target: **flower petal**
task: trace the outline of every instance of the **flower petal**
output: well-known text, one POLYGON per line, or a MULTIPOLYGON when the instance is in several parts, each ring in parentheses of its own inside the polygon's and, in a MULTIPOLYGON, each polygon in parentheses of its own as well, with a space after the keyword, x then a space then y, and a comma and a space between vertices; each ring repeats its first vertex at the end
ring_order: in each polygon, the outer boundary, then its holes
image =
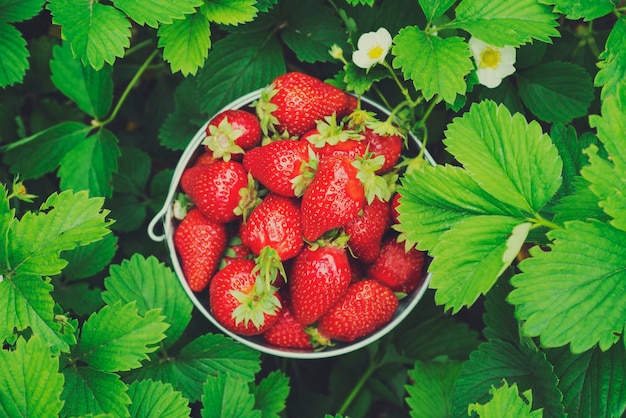
POLYGON ((355 50, 352 56, 352 60, 354 64, 363 69, 367 69, 373 65, 376 61, 370 59, 367 50, 360 49, 356 51, 355 50))

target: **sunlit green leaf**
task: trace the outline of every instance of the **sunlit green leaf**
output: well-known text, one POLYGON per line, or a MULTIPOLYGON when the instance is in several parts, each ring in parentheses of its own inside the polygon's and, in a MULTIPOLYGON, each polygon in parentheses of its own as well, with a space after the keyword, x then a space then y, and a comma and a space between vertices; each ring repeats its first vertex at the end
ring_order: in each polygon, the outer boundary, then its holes
POLYGON ((599 58, 603 60, 599 64, 600 69, 598 72, 594 81, 596 86, 602 87, 601 96, 603 98, 610 94, 615 94, 620 84, 623 84, 626 77, 626 52, 623 47, 626 42, 626 16, 622 15, 615 23, 606 42, 605 50, 600 54, 599 58))
POLYGON ((569 343, 573 353, 581 353, 599 343, 601 350, 607 350, 617 341, 626 324, 626 299, 622 297, 626 289, 626 278, 623 255, 626 251, 626 233, 598 221, 583 222, 575 221, 566 224, 564 229, 551 231, 548 235, 554 242, 550 247, 550 251, 543 251, 539 248, 532 248, 530 257, 520 264, 521 273, 513 277, 511 282, 515 288, 507 299, 516 306, 516 317, 524 321, 523 332, 529 336, 539 336, 543 345, 547 347, 558 347, 569 343))
POLYGON ((0 22, 6 22, 13 23, 25 21, 35 16, 42 10, 45 0, 0 0, 0 22))
POLYGON ((211 46, 211 34, 209 22, 201 13, 196 13, 185 16, 183 19, 176 19, 172 23, 160 26, 158 30, 158 35, 159 39, 158 43, 159 47, 163 47, 163 59, 169 62, 173 73, 180 71, 183 76, 191 75, 195 75, 198 69, 203 66, 211 46))
POLYGON ((480 418, 498 418, 502 417, 513 418, 543 418, 543 409, 536 409, 531 412, 532 399, 532 395, 531 391, 526 391, 520 396, 516 383, 509 386, 506 380, 501 386, 497 387, 493 386, 490 390, 491 399, 483 405, 478 403, 470 404, 468 409, 468 413, 477 413, 480 418))
POLYGON ((428 21, 431 22, 438 17, 444 14, 455 2, 455 0, 418 0, 419 4, 425 15, 428 21))
POLYGON ((262 380, 253 389, 255 401, 254 409, 261 411, 261 418, 279 418, 280 414, 285 408, 287 398, 290 392, 289 379, 285 374, 278 370, 275 370, 262 380))
POLYGON ((88 190, 91 196, 111 196, 112 190, 111 184, 113 172, 117 171, 117 162, 120 152, 116 135, 107 129, 101 129, 81 142, 65 155, 60 164, 58 175, 61 180, 61 189, 88 190))
POLYGON ((411 80, 416 89, 422 91, 427 101, 437 95, 447 103, 454 103, 457 95, 463 95, 466 91, 465 77, 473 68, 473 64, 470 58, 471 53, 467 44, 462 38, 456 36, 445 38, 428 35, 416 26, 403 28, 394 38, 393 55, 393 67, 401 69, 405 79, 411 80))
POLYGON ((0 50, 4 51, 0 57, 0 89, 22 81, 29 66, 28 59, 30 54, 26 46, 26 42, 19 30, 10 24, 6 23, 0 21, 0 50))
MULTIPOLYGON (((47 3, 47 7, 52 14, 52 22, 61 26, 62 38, 70 42, 74 53, 85 65, 90 65, 97 70, 102 68, 105 63, 113 64, 116 58, 124 56, 124 49, 130 45, 131 24, 123 13, 111 5, 94 2, 90 0, 52 0, 47 3)), ((151 9, 142 7, 146 12, 151 9)))
POLYGON ((175 389, 181 392, 192 401, 199 400, 202 395, 202 387, 208 376, 213 376, 220 372, 233 376, 238 376, 245 381, 252 381, 260 368, 260 353, 251 349, 220 334, 205 334, 182 348, 179 354, 170 356, 167 362, 149 363, 134 372, 133 376, 138 380, 147 379, 159 380, 173 385, 175 389))
POLYGON ((450 416, 456 418, 467 417, 467 406, 472 403, 487 403, 491 397, 489 391, 494 386, 501 386, 503 379, 512 384, 517 384, 518 388, 523 391, 532 390, 533 395, 532 409, 543 408, 545 416, 564 417, 564 410, 561 403, 563 397, 557 386, 557 378, 554 373, 552 365, 548 362, 544 353, 532 347, 519 346, 497 339, 493 339, 480 345, 478 349, 471 354, 470 360, 464 363, 455 385, 453 401, 453 414, 450 416))
POLYGON ((207 0, 201 9, 206 18, 211 21, 216 23, 230 25, 236 25, 253 20, 257 14, 257 10, 255 6, 256 2, 255 0, 207 0))
POLYGON ((135 418, 153 418, 157 410, 160 418, 173 418, 191 416, 191 412, 187 400, 169 384, 157 381, 147 380, 136 381, 129 385, 128 394, 132 402, 129 406, 130 415, 135 418))
POLYGON ((203 386, 203 392, 202 399, 203 407, 201 413, 202 418, 225 418, 230 417, 253 418, 261 418, 261 411, 254 410, 254 397, 249 391, 249 387, 246 381, 238 377, 218 372, 217 376, 209 376, 203 386))
POLYGON ((320 2, 314 1, 305 2, 287 2, 282 9, 282 15, 289 24, 281 31, 281 37, 290 49, 294 51, 299 60, 306 62, 325 62, 333 59, 328 52, 333 44, 337 44, 345 48, 345 33, 340 21, 335 15, 334 11, 320 2))
POLYGON ((506 267, 511 263, 527 236, 530 224, 510 217, 485 215, 470 217, 455 224, 441 236, 438 243, 429 254, 435 258, 428 269, 432 274, 430 286, 437 290, 435 297, 438 304, 445 305, 445 309, 452 309, 454 314, 464 306, 470 307, 481 295, 486 294, 506 267), (460 241, 464 245, 457 245, 460 241))
POLYGON ((133 369, 141 366, 141 361, 148 358, 147 354, 153 352, 159 348, 156 344, 165 338, 164 332, 169 325, 163 322, 164 317, 160 315, 160 308, 147 311, 143 317, 138 314, 135 302, 124 304, 118 302, 104 307, 90 316, 83 326, 80 340, 77 346, 75 356, 80 358, 94 368, 105 371, 124 371, 133 369), (121 322, 120 318, 125 318, 121 322))
POLYGON ((197 81, 198 98, 201 109, 212 115, 232 101, 250 92, 266 86, 276 77, 285 72, 285 63, 280 45, 274 37, 267 40, 267 33, 247 33, 243 34, 232 34, 215 43, 212 49, 207 64, 198 72, 197 81))
POLYGON ((549 6, 541 4, 535 0, 520 0, 513 2, 509 0, 462 0, 455 10, 456 16, 451 23, 450 27, 460 28, 489 44, 500 47, 508 45, 516 47, 529 42, 534 39, 549 43, 552 37, 560 36, 556 28, 558 15, 554 14, 549 6))
POLYGON ((113 97, 112 67, 108 65, 97 71, 90 67, 86 67, 74 58, 69 42, 65 42, 61 45, 54 45, 53 50, 53 58, 50 62, 51 80, 59 90, 78 105, 80 109, 92 116, 100 118, 106 115, 110 108, 113 97))
POLYGON ((134 0, 113 0, 113 4, 118 8, 125 12, 128 16, 140 25, 146 25, 155 28, 160 24, 168 24, 172 23, 174 19, 182 19, 185 15, 190 14, 195 12, 195 7, 199 7, 203 4, 203 0, 178 0, 174 1, 168 0, 152 0, 148 3, 134 0))
POLYGON ((597 138, 591 134, 584 134, 578 137, 576 130, 573 126, 565 126, 560 124, 556 124, 551 127, 550 136, 559 151, 560 156, 563 163, 563 183, 559 195, 571 195, 575 189, 574 183, 578 180, 575 179, 580 175, 581 168, 588 163, 588 159, 584 156, 583 151, 596 141, 597 143, 597 138))
POLYGON ((626 140, 626 84, 617 90, 617 95, 606 96, 602 106, 602 117, 594 115, 590 116, 590 126, 597 128, 597 134, 609 155, 609 160, 600 157, 596 146, 589 147, 586 152, 590 159, 591 164, 582 169, 582 175, 591 183, 590 188, 600 200, 600 207, 614 219, 610 223, 618 229, 626 230, 626 197, 624 197, 623 190, 626 184, 626 140))
POLYGON ((418 243, 418 249, 431 250, 437 244, 442 233, 448 230, 456 223, 473 215, 521 215, 499 202, 481 188, 471 176, 466 171, 459 167, 450 165, 438 165, 434 167, 426 166, 421 170, 416 170, 406 174, 402 179, 402 185, 398 189, 401 196, 398 209, 401 228, 411 240, 418 243))
POLYGON ((526 71, 520 73, 517 78, 518 82, 519 93, 525 105, 540 119, 549 122, 569 123, 574 118, 585 116, 594 96, 593 82, 589 73, 580 66, 567 62, 556 61, 538 65, 526 71))
POLYGON ((545 4, 554 5, 554 12, 565 14, 567 18, 573 20, 583 19, 586 21, 590 21, 601 17, 611 12, 615 7, 614 1, 610 0, 540 0, 540 2, 545 4))
POLYGON ((425 363, 417 360, 414 365, 413 369, 409 370, 408 374, 412 384, 404 386, 408 395, 406 402, 410 409, 410 416, 416 418, 423 417, 442 418, 450 416, 452 404, 452 392, 455 381, 461 368, 461 363, 454 361, 425 363))
POLYGON ((0 311, 5 319, 0 324, 0 341, 9 338, 13 335, 14 330, 21 331, 29 327, 51 347, 53 354, 58 355, 61 351, 65 352, 69 351, 69 345, 63 336, 61 326, 54 318, 54 301, 50 295, 53 288, 49 281, 37 276, 19 274, 11 278, 4 278, 0 283, 0 311))
POLYGON ((64 122, 40 131, 21 140, 19 145, 12 148, 5 153, 2 161, 11 166, 12 173, 19 173, 21 179, 37 178, 56 169, 66 154, 85 139, 91 128, 81 123, 75 122, 64 122))
POLYGON ((6 350, 0 348, 0 388, 0 415, 8 417, 29 416, 35 417, 56 416, 60 413, 63 403, 60 398, 63 387, 63 377, 59 372, 59 356, 53 356, 48 344, 37 335, 33 335, 27 342, 20 336, 13 351, 6 350))
POLYGON ((62 398, 65 402, 62 412, 62 416, 92 416, 102 414, 108 414, 118 417, 129 417, 128 407, 131 402, 127 392, 128 389, 117 374, 101 371, 88 366, 74 366, 63 369, 63 374, 65 378, 65 383, 62 398))
POLYGON ((107 227, 109 223, 105 219, 109 211, 102 210, 103 198, 89 198, 86 192, 74 193, 70 191, 66 191, 59 194, 54 193, 42 205, 39 213, 28 212, 24 214, 20 221, 13 225, 9 233, 9 243, 8 266, 10 270, 24 274, 33 274, 43 276, 59 274, 68 262, 60 257, 61 251, 71 250, 81 245, 86 245, 98 240, 110 232, 107 227))
POLYGON ((171 345, 177 341, 184 331, 191 319, 191 313, 193 305, 180 284, 179 280, 171 269, 160 262, 154 257, 145 258, 138 254, 134 254, 129 260, 125 260, 120 264, 110 266, 109 275, 105 280, 106 291, 102 295, 103 300, 110 304, 120 301, 125 304, 135 300, 140 315, 145 315, 148 310, 155 309, 161 309, 161 313, 165 316, 165 320, 170 326, 165 332, 168 338, 164 341, 164 345, 171 345))
POLYGON ((607 222, 611 220, 610 216, 604 212, 602 208, 599 204, 599 197, 590 190, 588 181, 581 177, 576 177, 573 183, 574 190, 567 195, 562 197, 551 209, 555 212, 554 223, 563 224, 568 221, 591 219, 595 219, 607 222))
POLYGON ((572 354, 568 347, 547 350, 548 358, 555 367, 555 372, 559 378, 559 387, 564 395, 564 405, 569 418, 597 417, 601 418, 622 417, 626 409, 626 352, 621 345, 617 344, 604 353, 597 347, 577 355, 572 354))
POLYGON ((528 123, 521 114, 512 115, 504 105, 497 106, 494 102, 486 101, 472 106, 468 112, 448 126, 444 142, 448 150, 465 168, 482 188, 497 199, 520 209, 531 213, 539 211, 552 197, 560 187, 562 164, 556 148, 548 135, 543 133, 541 126, 535 121, 528 123))

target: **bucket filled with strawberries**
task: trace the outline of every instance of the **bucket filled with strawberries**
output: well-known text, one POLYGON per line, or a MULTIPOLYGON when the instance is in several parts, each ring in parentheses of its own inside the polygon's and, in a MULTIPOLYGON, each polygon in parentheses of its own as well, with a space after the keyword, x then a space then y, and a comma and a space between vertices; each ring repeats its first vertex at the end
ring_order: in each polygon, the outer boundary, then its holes
MULTIPOLYGON (((277 77, 269 86, 239 98, 216 114, 202 126, 184 151, 175 170, 167 200, 148 228, 153 240, 166 240, 176 273, 196 308, 224 333, 258 351, 284 357, 309 359, 343 355, 376 341, 397 326, 416 305, 428 286, 427 254, 405 244, 397 231, 399 194, 395 190, 407 158, 417 156, 422 143, 396 126, 390 112, 370 99, 356 97, 315 77, 299 72, 289 72, 277 77), (160 221, 165 229, 161 236, 154 232, 160 221)), ((427 151, 418 155, 433 163, 427 151)))

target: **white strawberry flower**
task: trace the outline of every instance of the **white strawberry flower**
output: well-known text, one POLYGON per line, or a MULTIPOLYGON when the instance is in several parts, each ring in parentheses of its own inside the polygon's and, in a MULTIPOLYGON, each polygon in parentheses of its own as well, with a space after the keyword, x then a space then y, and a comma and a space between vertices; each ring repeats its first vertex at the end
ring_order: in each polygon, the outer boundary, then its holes
POLYGON ((376 64, 383 63, 390 48, 392 43, 392 38, 390 34, 386 29, 381 27, 375 32, 370 32, 362 34, 358 41, 357 45, 358 49, 353 54, 352 59, 355 65, 361 68, 368 69, 376 64))
POLYGON ((516 52, 515 48, 511 46, 497 47, 490 45, 475 37, 471 37, 469 41, 470 52, 472 52, 477 69, 476 73, 480 84, 490 88, 494 88, 500 85, 503 79, 515 72, 516 52))

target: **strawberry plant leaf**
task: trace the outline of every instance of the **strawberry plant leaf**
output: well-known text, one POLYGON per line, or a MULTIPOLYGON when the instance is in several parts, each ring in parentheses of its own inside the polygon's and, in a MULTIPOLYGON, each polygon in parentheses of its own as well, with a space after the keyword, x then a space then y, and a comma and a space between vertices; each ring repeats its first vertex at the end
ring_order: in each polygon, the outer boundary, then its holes
POLYGON ((18 337, 14 351, 0 349, 0 384, 3 389, 0 393, 0 414, 7 417, 28 416, 58 416, 63 405, 60 396, 63 389, 63 377, 59 372, 59 358, 53 355, 48 345, 38 335, 34 335, 26 342, 22 337, 18 337))
POLYGON ((597 64, 600 68, 594 81, 596 87, 602 87, 601 94, 602 100, 608 95, 615 94, 618 88, 626 77, 626 52, 623 47, 626 42, 626 16, 622 16, 615 23, 607 39, 604 51, 600 54, 599 58, 603 60, 597 64))
POLYGON ((184 398, 180 392, 174 390, 172 385, 157 381, 147 380, 133 382, 129 385, 128 394, 131 400, 129 407, 130 416, 137 418, 150 418, 154 416, 155 411, 159 411, 160 417, 178 417, 191 416, 191 411, 188 400, 184 398))
POLYGON ((418 243, 418 248, 425 250, 430 250, 435 247, 442 233, 450 229, 456 223, 473 215, 496 215, 523 216, 518 212, 497 201, 480 187, 467 171, 459 167, 450 165, 438 165, 436 166, 424 166, 423 170, 408 172, 401 180, 401 185, 398 189, 401 196, 398 209, 402 231, 406 232, 409 239, 418 243))
POLYGON ((62 351, 69 352, 69 344, 62 334, 60 324, 54 320, 54 301, 50 294, 53 288, 49 280, 36 276, 24 274, 19 274, 11 278, 4 278, 0 283, 0 305, 5 319, 0 324, 0 341, 10 338, 15 330, 22 331, 29 327, 51 348, 54 355, 58 355, 62 351))
POLYGON ((615 7, 614 1, 610 0, 539 0, 542 4, 554 5, 554 12, 566 15, 567 18, 571 20, 577 20, 582 19, 586 21, 590 21, 604 16, 612 11, 615 7))
POLYGON ((528 123, 521 114, 511 115, 507 108, 490 101, 475 104, 460 118, 455 119, 448 127, 444 142, 448 150, 465 168, 483 189, 497 199, 528 213, 536 213, 547 203, 558 190, 561 184, 562 162, 550 137, 542 132, 541 126, 535 121, 528 123))
POLYGON ((461 363, 454 361, 425 363, 421 361, 416 361, 413 367, 408 373, 411 384, 404 386, 408 396, 405 403, 410 407, 409 415, 414 418, 423 417, 446 417, 450 416, 452 404, 452 392, 455 381, 461 369, 461 363))
POLYGON ((514 3, 508 0, 462 0, 455 10, 455 17, 447 27, 463 29, 472 35, 491 45, 502 47, 507 45, 516 47, 532 41, 534 39, 549 43, 551 42, 551 37, 560 37, 559 32, 556 28, 558 15, 552 12, 551 7, 540 3, 535 0, 521 0, 514 3))
POLYGON ((481 295, 485 295, 516 256, 527 236, 531 224, 509 217, 488 215, 471 217, 458 222, 440 236, 439 243, 429 252, 434 259, 429 268, 432 275, 430 287, 437 290, 435 297, 437 304, 444 305, 445 310, 451 309, 455 314, 464 306, 470 307, 481 295), (464 246, 455 245, 460 240, 464 246))
POLYGON ((453 401, 453 412, 450 417, 467 417, 467 408, 470 403, 487 403, 491 396, 489 392, 492 387, 501 385, 503 379, 512 384, 516 383, 520 390, 524 391, 532 389, 534 395, 532 405, 534 409, 543 408, 545 416, 564 416, 564 409, 561 403, 563 397, 557 386, 557 378, 554 373, 552 365, 548 362, 544 353, 534 348, 513 344, 497 339, 492 339, 480 345, 476 351, 472 353, 469 360, 464 363, 455 385, 453 401))
POLYGON ((626 386, 623 382, 626 378, 626 351, 619 345, 615 345, 603 353, 597 346, 583 353, 575 355, 566 347, 547 351, 548 358, 554 366, 555 372, 559 378, 559 388, 563 391, 565 408, 568 417, 573 418, 591 417, 606 418, 623 416, 626 409, 626 386))
POLYGON ((328 52, 334 43, 346 49, 346 44, 342 41, 345 37, 345 32, 335 15, 333 10, 323 4, 316 2, 297 3, 287 2, 282 9, 282 16, 287 21, 287 25, 281 32, 281 38, 290 49, 295 53, 299 60, 306 62, 326 62, 333 59, 328 52))
POLYGON ((373 6, 374 4, 374 0, 346 0, 347 3, 353 6, 362 5, 373 6))
POLYGON ((121 264, 111 265, 109 275, 105 280, 106 291, 102 293, 102 298, 106 303, 111 304, 120 301, 125 304, 135 300, 139 315, 145 315, 149 310, 160 309, 170 327, 166 331, 167 338, 163 343, 167 346, 174 344, 183 333, 190 321, 193 305, 181 286, 174 272, 153 256, 146 258, 136 253, 128 260, 124 260, 121 264))
POLYGON ((286 401, 290 391, 289 378, 279 370, 275 370, 253 387, 254 396, 255 400, 254 409, 261 411, 261 418, 279 418, 281 412, 285 409, 286 401))
POLYGON ((129 416, 128 407, 132 401, 127 393, 128 389, 117 374, 99 370, 86 366, 74 366, 63 369, 65 381, 64 388, 61 398, 65 401, 61 416, 96 416, 103 414, 121 417, 129 416))
POLYGON ((182 81, 177 87, 175 91, 173 100, 175 105, 175 111, 169 114, 159 130, 159 138, 162 145, 173 150, 183 150, 196 133, 200 126, 205 122, 208 117, 199 107, 198 92, 196 85, 196 79, 191 77, 182 81))
POLYGON ((144 193, 151 172, 152 164, 150 156, 146 152, 134 147, 120 147, 121 155, 118 161, 118 171, 113 174, 113 188, 116 193, 139 195, 144 193))
POLYGON ((554 221, 559 224, 564 224, 565 222, 583 219, 596 219, 607 223, 612 219, 603 210, 599 203, 599 199, 597 195, 593 193, 589 187, 589 182, 581 177, 576 177, 573 183, 574 190, 568 195, 561 198, 551 209, 555 212, 554 221))
POLYGON ((618 229, 626 230, 626 200, 622 192, 626 182, 626 152, 623 148, 626 144, 626 86, 618 89, 617 95, 606 96, 602 106, 602 116, 590 115, 590 125, 596 128, 598 137, 609 155, 609 160, 604 159, 598 155, 598 148, 594 146, 589 147, 586 151, 590 159, 591 164, 582 169, 582 175, 591 183, 589 187, 600 200, 599 204, 607 214, 614 218, 610 223, 618 229))
POLYGON ((159 24, 171 24, 176 19, 182 19, 186 15, 194 13, 198 7, 203 4, 203 0, 178 0, 174 2, 167 0, 152 0, 148 2, 144 1, 128 0, 113 0, 113 4, 120 9, 133 20, 140 25, 147 25, 156 29, 159 24))
POLYGON ((512 288, 509 281, 513 273, 513 268, 509 268, 501 277, 485 297, 484 306, 485 311, 483 315, 483 320, 485 327, 483 330, 483 334, 486 339, 498 339, 516 345, 520 343, 519 325, 514 316, 514 306, 507 302, 506 299, 512 288))
POLYGON ((222 372, 231 376, 237 376, 246 381, 253 381, 260 368, 260 353, 249 348, 221 334, 206 334, 197 338, 181 349, 180 353, 176 355, 168 353, 168 362, 151 362, 133 372, 133 376, 136 380, 147 379, 159 380, 173 385, 175 389, 182 392, 191 402, 199 400, 202 395, 202 387, 208 376, 222 372))
POLYGON ((583 153, 583 150, 587 148, 592 144, 598 141, 594 134, 586 133, 578 137, 576 130, 573 126, 565 126, 561 124, 554 124, 550 131, 550 136, 558 150, 563 164, 563 180, 561 188, 558 194, 560 196, 567 196, 573 194, 576 189, 575 185, 576 179, 580 174, 582 167, 588 164, 588 160, 583 153))
POLYGON ((136 195, 124 194, 117 194, 111 199, 107 200, 106 206, 111 210, 111 218, 115 219, 115 223, 113 223, 111 229, 115 231, 126 232, 130 232, 139 228, 142 224, 146 217, 146 208, 136 195))
POLYGON ((3 159, 5 163, 11 166, 11 173, 20 173, 20 178, 25 179, 37 178, 56 169, 65 155, 76 146, 85 139, 91 128, 79 122, 63 122, 40 131, 31 136, 22 139, 19 144, 13 147, 6 152, 3 159))
POLYGON ((87 282, 57 283, 54 283, 54 288, 52 295, 55 301, 65 309, 77 316, 87 316, 93 312, 101 309, 104 305, 102 298, 102 290, 98 288, 94 288, 87 282))
POLYGON ((543 409, 536 409, 531 412, 532 400, 532 392, 529 390, 520 395, 516 384, 509 385, 505 380, 499 387, 492 386, 489 393, 493 397, 485 404, 474 403, 469 405, 468 414, 477 413, 480 418, 498 418, 502 417, 519 418, 543 418, 543 409))
POLYGON ((170 326, 163 321, 164 317, 160 313, 160 309, 148 310, 143 317, 139 315, 135 301, 125 304, 118 302, 104 306, 101 310, 90 315, 83 325, 81 337, 75 351, 74 358, 79 358, 95 368, 104 371, 127 371, 141 366, 141 361, 148 358, 147 354, 153 352, 158 349, 157 343, 165 338, 164 331, 170 326), (120 318, 125 318, 121 322, 120 318))
POLYGON ((474 67, 470 58, 471 53, 467 44, 461 37, 455 36, 444 38, 427 34, 417 27, 405 27, 394 37, 393 56, 393 67, 401 70, 406 80, 412 80, 414 87, 422 92, 428 101, 436 95, 449 104, 454 104, 457 95, 464 95, 467 87, 464 79, 474 67))
MULTIPOLYGON (((124 49, 130 46, 131 24, 121 11, 110 5, 99 3, 94 3, 89 0, 53 0, 48 2, 46 6, 52 15, 52 22, 61 26, 62 39, 69 41, 74 53, 84 65, 90 65, 97 70, 101 69, 105 63, 113 64, 116 58, 124 56, 124 49)), ((145 12, 149 13, 152 9, 141 6, 145 12)))
POLYGON ((212 115, 218 112, 221 108, 237 98, 252 91, 266 86, 276 77, 285 72, 285 63, 280 45, 275 38, 267 39, 267 33, 252 32, 241 34, 235 33, 228 36, 215 43, 212 49, 213 58, 198 72, 197 79, 198 99, 202 110, 212 115))
POLYGON ((188 14, 184 18, 174 20, 173 23, 161 25, 158 30, 158 46, 163 48, 163 59, 169 63, 172 73, 180 71, 183 76, 195 75, 198 69, 203 66, 211 46, 211 34, 209 22, 201 13, 188 14))
POLYGON ((45 0, 2 0, 0 3, 0 22, 4 22, 15 23, 27 20, 37 15, 42 10, 45 0))
POLYGON ((232 376, 224 373, 219 373, 215 376, 209 376, 203 386, 202 402, 203 406, 201 413, 202 418, 222 418, 231 417, 254 418, 261 418, 262 415, 260 411, 254 409, 254 397, 249 391, 248 382, 236 376, 232 376))
POLYGON ((261 12, 267 12, 273 8, 278 2, 278 0, 257 0, 255 7, 261 12))
POLYGON ((455 2, 455 0, 418 0, 420 6, 429 23, 435 19, 443 15, 455 2))
POLYGON ((88 66, 86 67, 74 58, 69 42, 65 42, 61 45, 55 45, 52 50, 53 58, 50 62, 51 80, 60 91, 77 104, 79 108, 89 115, 99 118, 104 117, 110 109, 113 97, 112 67, 107 65, 98 71, 88 66))
POLYGON ((110 232, 108 228, 109 222, 104 219, 109 212, 102 209, 103 199, 99 198, 89 198, 87 192, 76 192, 66 191, 59 194, 54 193, 41 205, 39 213, 28 212, 24 214, 20 221, 13 224, 9 232, 9 243, 7 259, 7 270, 15 273, 32 274, 43 276, 51 276, 59 274, 63 268, 67 265, 67 261, 60 257, 61 252, 97 241, 110 232))
MULTIPOLYGON (((5 184, 0 183, 0 260, 6 260, 8 252, 8 232, 13 221, 14 221, 15 211, 11 208, 8 196, 8 191, 5 184)), ((3 274, 7 266, 0 264, 1 270, 3 274)))
POLYGON ((518 74, 517 78, 520 97, 526 106, 540 119, 547 122, 569 123, 575 118, 587 115, 587 111, 594 97, 593 83, 590 74, 583 68, 573 63, 558 61, 541 64, 518 74))
POLYGON ((113 233, 105 236, 100 240, 84 246, 77 247, 68 251, 64 251, 60 256, 68 262, 62 273, 65 280, 72 281, 82 279, 92 276, 101 271, 111 262, 118 248, 118 238, 113 233))
POLYGON ((0 48, 3 52, 0 62, 0 89, 22 81, 26 72, 29 67, 28 59, 29 53, 26 47, 26 41, 23 37, 20 31, 10 24, 6 23, 0 21, 0 48))
POLYGON ((58 174, 61 180, 60 184, 62 189, 88 190, 91 196, 100 196, 107 197, 111 196, 112 190, 111 184, 113 172, 117 171, 117 162, 120 152, 116 135, 108 129, 101 129, 79 143, 64 156, 60 163, 58 174))
POLYGON ((255 0, 209 0, 204 3, 201 11, 208 20, 219 24, 232 25, 239 25, 239 24, 252 21, 256 17, 258 12, 255 0))
POLYGON ((418 248, 425 250, 430 250, 435 247, 442 233, 448 230, 456 223, 472 215, 501 215, 522 216, 496 200, 484 191, 466 171, 459 167, 448 165, 438 165, 433 167, 425 165, 421 171, 413 171, 405 174, 401 180, 401 186, 397 189, 401 196, 398 210, 401 229, 406 233, 409 239, 417 243, 418 248))
POLYGON ((531 250, 531 257, 520 263, 521 274, 514 276, 511 281, 515 288, 509 296, 508 301, 516 306, 515 313, 517 318, 524 321, 523 333, 528 336, 539 336, 542 344, 547 347, 558 347, 569 343, 573 353, 581 353, 598 344, 602 350, 608 350, 624 331, 626 320, 626 300, 622 297, 626 289, 626 275, 624 271, 622 254, 626 251, 626 232, 613 228, 607 224, 592 220, 588 222, 575 221, 565 224, 565 229, 548 232, 548 237, 553 241, 548 252, 536 247, 531 250))

